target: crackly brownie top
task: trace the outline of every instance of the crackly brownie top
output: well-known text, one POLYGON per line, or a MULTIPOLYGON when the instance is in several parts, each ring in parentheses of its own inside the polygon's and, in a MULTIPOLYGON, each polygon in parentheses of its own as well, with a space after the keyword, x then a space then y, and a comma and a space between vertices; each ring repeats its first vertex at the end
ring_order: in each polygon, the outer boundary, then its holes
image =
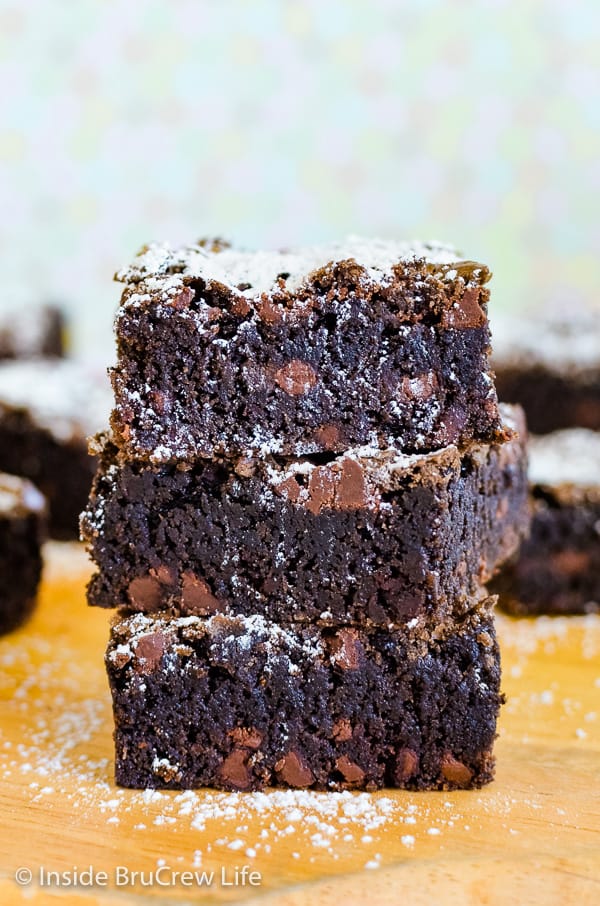
POLYGON ((25 479, 4 473, 0 473, 0 515, 4 517, 13 516, 17 517, 26 515, 30 513, 43 513, 46 506, 45 499, 35 486, 25 479))
MULTIPOLYGON (((350 626, 322 629, 313 625, 286 627, 257 614, 247 616, 216 614, 208 618, 195 616, 175 617, 169 614, 119 614, 113 623, 111 644, 106 656, 118 669, 132 664, 138 673, 151 673, 158 668, 165 653, 170 655, 164 665, 167 669, 178 670, 176 658, 191 656, 198 642, 208 640, 211 652, 217 662, 224 651, 229 662, 233 660, 231 651, 237 651, 240 660, 260 652, 268 669, 269 661, 287 661, 289 674, 299 674, 298 661, 320 659, 342 669, 357 669, 361 664, 364 650, 370 643, 370 633, 361 628, 350 626)), ((417 620, 395 631, 397 635, 411 640, 410 655, 416 659, 426 654, 425 646, 460 631, 468 631, 486 622, 497 599, 482 593, 472 598, 472 607, 464 616, 460 626, 442 624, 429 630, 417 625, 417 620)))
POLYGON ((557 488, 561 486, 569 486, 594 493, 600 500, 600 432, 579 428, 556 431, 551 434, 532 438, 530 442, 530 481, 534 484, 551 488, 557 488))
MULTIPOLYGON (((314 514, 325 508, 354 509, 364 507, 379 508, 382 494, 397 490, 410 481, 416 484, 449 480, 451 476, 460 472, 463 455, 470 455, 474 461, 485 461, 494 445, 472 442, 462 449, 453 444, 431 452, 407 454, 395 448, 355 447, 334 456, 326 463, 320 464, 308 458, 283 462, 272 459, 264 462, 242 459, 237 462, 236 471, 243 476, 251 475, 255 467, 264 468, 265 480, 276 492, 295 504, 304 506, 314 514)), ((513 436, 518 443, 498 446, 506 458, 519 459, 523 455, 520 449, 526 442, 526 432, 523 412, 519 406, 502 404, 500 409, 507 438, 513 436)))
POLYGON ((96 433, 104 428, 108 423, 112 400, 109 383, 103 369, 95 370, 74 361, 37 359, 26 361, 12 361, 0 363, 0 417, 10 411, 26 411, 32 421, 52 434, 62 442, 96 433))
MULTIPOLYGON (((352 279, 367 288, 390 285, 399 274, 409 270, 422 279, 432 276, 449 283, 459 280, 466 285, 482 285, 490 278, 490 272, 484 265, 464 259, 451 247, 435 242, 405 242, 351 237, 344 241, 326 245, 279 251, 244 251, 233 249, 223 242, 202 240, 195 245, 174 248, 167 244, 152 244, 143 248, 130 266, 117 273, 116 279, 137 288, 134 295, 149 295, 164 299, 175 296, 184 286, 200 281, 206 289, 216 289, 247 300, 258 299, 265 294, 276 296, 300 296, 311 288, 329 279, 335 266, 345 266, 352 279)), ((133 297, 125 292, 123 300, 131 303, 133 297)))
POLYGON ((566 370, 576 371, 600 367, 600 312, 574 310, 562 315, 549 317, 545 314, 525 318, 516 315, 512 317, 505 315, 493 318, 492 333, 493 365, 499 368, 523 368, 542 367, 552 371, 566 370))
MULTIPOLYGON (((502 404, 500 408, 506 438, 513 438, 513 443, 492 444, 471 442, 462 448, 452 444, 431 452, 407 454, 394 447, 381 448, 366 446, 351 448, 342 453, 333 455, 324 464, 319 458, 281 459, 271 456, 250 458, 241 457, 232 462, 233 472, 230 479, 237 482, 257 479, 263 484, 263 494, 277 494, 294 505, 304 507, 315 515, 325 509, 352 510, 367 508, 377 510, 382 506, 382 495, 402 489, 407 483, 444 485, 460 473, 463 459, 467 454, 473 462, 485 462, 493 449, 499 451, 502 462, 522 462, 527 437, 523 412, 519 406, 502 404)), ((119 469, 114 467, 128 465, 127 457, 115 446, 110 435, 100 434, 91 443, 90 450, 103 458, 106 465, 105 480, 118 483, 119 469)))

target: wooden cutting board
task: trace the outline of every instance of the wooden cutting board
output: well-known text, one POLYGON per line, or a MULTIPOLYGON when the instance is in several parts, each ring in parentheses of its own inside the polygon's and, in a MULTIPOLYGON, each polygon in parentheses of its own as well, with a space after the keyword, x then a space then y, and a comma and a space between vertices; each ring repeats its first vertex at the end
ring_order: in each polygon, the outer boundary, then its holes
POLYGON ((294 904, 455 904, 600 904, 600 617, 500 621, 506 703, 500 720, 497 780, 483 791, 443 793, 322 794, 290 791, 265 794, 159 793, 119 790, 113 783, 110 701, 102 664, 109 614, 85 607, 84 586, 90 568, 77 545, 49 545, 44 583, 38 608, 28 626, 0 640, 0 903, 83 904, 232 902, 294 904), (79 887, 67 886, 79 874, 79 887))

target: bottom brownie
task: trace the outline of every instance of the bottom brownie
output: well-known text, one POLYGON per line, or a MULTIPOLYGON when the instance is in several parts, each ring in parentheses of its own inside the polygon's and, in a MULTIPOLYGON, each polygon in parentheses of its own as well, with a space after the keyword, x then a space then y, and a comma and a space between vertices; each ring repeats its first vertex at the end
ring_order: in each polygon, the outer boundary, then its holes
POLYGON ((530 535, 522 545, 519 555, 501 571, 492 584, 493 590, 498 593, 501 607, 509 613, 522 615, 553 614, 574 614, 600 611, 600 433, 582 429, 571 429, 532 439, 530 446, 530 486, 532 517, 530 535))
POLYGON ((5 633, 15 628, 27 618, 34 605, 42 568, 41 545, 43 538, 45 522, 45 501, 37 489, 27 481, 13 476, 0 473, 0 633, 5 633))
POLYGON ((420 637, 407 630, 337 628, 284 628, 259 616, 168 617, 138 614, 121 619, 113 627, 106 660, 114 707, 117 783, 127 787, 185 788, 207 786, 231 790, 261 789, 273 785, 335 790, 352 788, 372 790, 386 785, 413 789, 445 789, 479 787, 494 777, 492 750, 501 698, 499 653, 491 614, 492 598, 477 603, 460 627, 444 638, 420 637))

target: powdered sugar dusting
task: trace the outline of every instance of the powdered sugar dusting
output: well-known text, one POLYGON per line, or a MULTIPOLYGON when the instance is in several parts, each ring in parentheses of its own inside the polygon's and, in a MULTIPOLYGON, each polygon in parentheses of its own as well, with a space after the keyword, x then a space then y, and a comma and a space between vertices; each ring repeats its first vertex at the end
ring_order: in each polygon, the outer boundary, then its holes
POLYGON ((33 360, 29 361, 13 361, 0 364, 0 412, 6 408, 26 410, 39 426, 49 431, 62 441, 67 441, 75 437, 94 434, 107 427, 112 400, 108 379, 104 371, 93 371, 88 366, 71 361, 61 360, 33 360))
POLYGON ((537 317, 523 318, 515 316, 492 316, 492 327, 493 365, 498 371, 509 366, 530 368, 540 364, 552 372, 568 369, 575 372, 590 368, 597 374, 600 367, 600 319, 596 311, 584 312, 571 312, 569 317, 549 317, 546 312, 537 317))
MULTIPOLYGON (((497 849, 531 834, 531 819, 546 821, 548 848, 556 847, 555 832, 563 844, 574 826, 589 827, 587 814, 578 814, 582 797, 572 802, 565 791, 563 756, 544 761, 538 748, 533 772, 522 779, 517 773, 528 757, 527 741, 515 736, 523 726, 536 747, 545 736, 549 710, 559 702, 562 738, 591 766, 598 743, 599 709, 583 704, 584 689, 600 690, 600 616, 525 620, 499 619, 509 700, 501 722, 501 770, 495 784, 482 791, 431 794, 400 791, 324 793, 290 790, 249 793, 225 793, 201 790, 169 791, 119 789, 114 785, 110 698, 100 658, 107 634, 103 614, 90 613, 88 621, 81 619, 83 584, 65 586, 54 544, 46 552, 54 579, 63 579, 54 599, 47 598, 26 628, 0 639, 0 686, 3 696, 3 718, 0 724, 0 794, 18 814, 27 813, 34 857, 49 824, 60 814, 67 824, 57 846, 62 858, 76 838, 79 849, 101 836, 110 850, 135 869, 153 864, 210 866, 248 861, 266 877, 281 876, 281 865, 289 883, 297 862, 314 864, 322 874, 378 868, 409 858, 430 860, 471 839, 479 850, 492 835, 497 849), (564 667, 568 650, 578 671, 574 678, 564 667), (47 631, 54 619, 54 635, 47 631)), ((583 792, 586 775, 576 759, 568 767, 583 792)), ((61 547, 61 557, 76 549, 71 545, 61 547)))
POLYGON ((171 275, 178 275, 222 284, 245 295, 255 296, 277 290, 279 278, 290 292, 296 291, 314 271, 331 263, 336 263, 352 259, 363 268, 368 278, 379 283, 392 279, 394 265, 420 260, 451 273, 450 265, 459 263, 461 258, 453 248, 438 242, 406 242, 366 239, 353 236, 341 242, 286 251, 241 251, 224 248, 217 253, 198 244, 176 249, 167 244, 153 244, 144 249, 131 265, 118 273, 117 278, 123 282, 135 283, 153 277, 167 278, 171 275))

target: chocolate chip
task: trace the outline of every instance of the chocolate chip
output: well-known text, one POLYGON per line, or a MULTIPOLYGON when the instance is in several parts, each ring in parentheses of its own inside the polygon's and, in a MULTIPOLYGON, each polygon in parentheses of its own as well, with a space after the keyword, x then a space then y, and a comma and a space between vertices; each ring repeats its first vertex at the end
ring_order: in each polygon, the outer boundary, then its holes
POLYGON ((219 775, 224 784, 231 788, 241 790, 245 790, 249 788, 251 783, 251 771, 248 764, 249 753, 247 749, 239 748, 235 748, 231 753, 223 762, 219 770, 219 775))
POLYGON ((298 501, 301 492, 301 488, 294 476, 291 476, 275 486, 275 490, 282 496, 294 503, 298 501))
POLYGON ((182 575, 182 588, 181 592, 182 608, 186 613, 197 615, 206 615, 214 613, 222 609, 221 603, 212 593, 209 586, 204 580, 192 573, 187 572, 182 575))
POLYGON ((193 289, 187 285, 176 295, 169 299, 167 304, 171 307, 179 311, 184 310, 188 308, 195 295, 193 289))
POLYGON ((314 438, 315 442, 322 450, 331 451, 336 451, 344 448, 344 442, 341 429, 336 424, 327 424, 319 427, 314 431, 314 438))
POLYGON ((283 319, 283 311, 282 307, 274 304, 270 298, 264 297, 257 306, 257 314, 261 320, 268 324, 275 324, 280 323, 283 319))
POLYGON ((473 771, 463 763, 455 758, 451 753, 447 752, 443 756, 441 764, 441 772, 444 778, 450 783, 458 787, 463 788, 467 787, 470 783, 473 776, 473 771))
POLYGON ((363 781, 365 776, 364 770, 358 765, 350 760, 346 755, 341 755, 336 761, 335 766, 338 771, 343 774, 344 778, 349 782, 354 783, 359 783, 363 781))
POLYGON ((310 786, 314 781, 314 776, 312 772, 304 763, 299 755, 295 751, 290 751, 281 759, 277 761, 274 767, 280 779, 289 786, 300 788, 304 788, 310 786))
POLYGON ((154 632, 140 637, 135 644, 135 651, 136 661, 135 668, 138 673, 147 674, 154 672, 161 662, 166 646, 166 640, 165 635, 161 632, 154 632))
POLYGON ((318 466, 313 469, 310 475, 308 487, 308 491, 309 497, 307 507, 313 514, 319 513, 322 508, 333 506, 335 495, 335 480, 330 466, 318 466))
POLYGON ((334 723, 332 730, 332 737, 338 742, 346 741, 352 737, 352 726, 350 722, 347 718, 342 718, 334 723))
POLYGON ((259 748, 263 738, 262 734, 254 728, 237 727, 232 730, 228 734, 238 746, 254 750, 259 748))
POLYGON ((437 375, 433 372, 427 372, 413 377, 404 376, 400 384, 401 397, 407 400, 417 402, 425 401, 431 397, 438 387, 437 375))
POLYGON ((170 568, 164 564, 160 564, 159 566, 150 568, 150 575, 156 578, 163 585, 169 586, 175 584, 175 572, 170 568))
POLYGON ((313 388, 317 382, 318 378, 316 371, 307 363, 297 359, 293 359, 289 363, 278 370, 275 375, 275 379, 279 386, 287 393, 291 395, 303 395, 313 388))
POLYGON ((343 628, 338 630, 336 634, 330 642, 331 658, 334 664, 345 670, 354 670, 360 668, 361 660, 362 646, 357 630, 349 628, 343 628))
POLYGON ((397 784, 403 784, 416 774, 418 769, 419 761, 417 753, 413 750, 409 748, 401 748, 398 752, 396 756, 393 773, 394 773, 394 779, 397 784))
POLYGON ((336 497, 338 505, 342 508, 352 509, 365 506, 367 502, 367 496, 366 487, 363 470, 360 464, 356 461, 350 458, 345 458, 343 461, 336 497))
POLYGON ((156 576, 149 575, 135 578, 128 584, 128 595, 131 605, 136 609, 145 612, 150 612, 160 610, 162 605, 165 594, 164 586, 156 576))
POLYGON ((480 293, 480 287, 469 287, 464 290, 462 297, 453 304, 442 316, 442 326, 447 328, 466 329, 481 327, 486 325, 487 321, 485 313, 479 305, 480 293))

